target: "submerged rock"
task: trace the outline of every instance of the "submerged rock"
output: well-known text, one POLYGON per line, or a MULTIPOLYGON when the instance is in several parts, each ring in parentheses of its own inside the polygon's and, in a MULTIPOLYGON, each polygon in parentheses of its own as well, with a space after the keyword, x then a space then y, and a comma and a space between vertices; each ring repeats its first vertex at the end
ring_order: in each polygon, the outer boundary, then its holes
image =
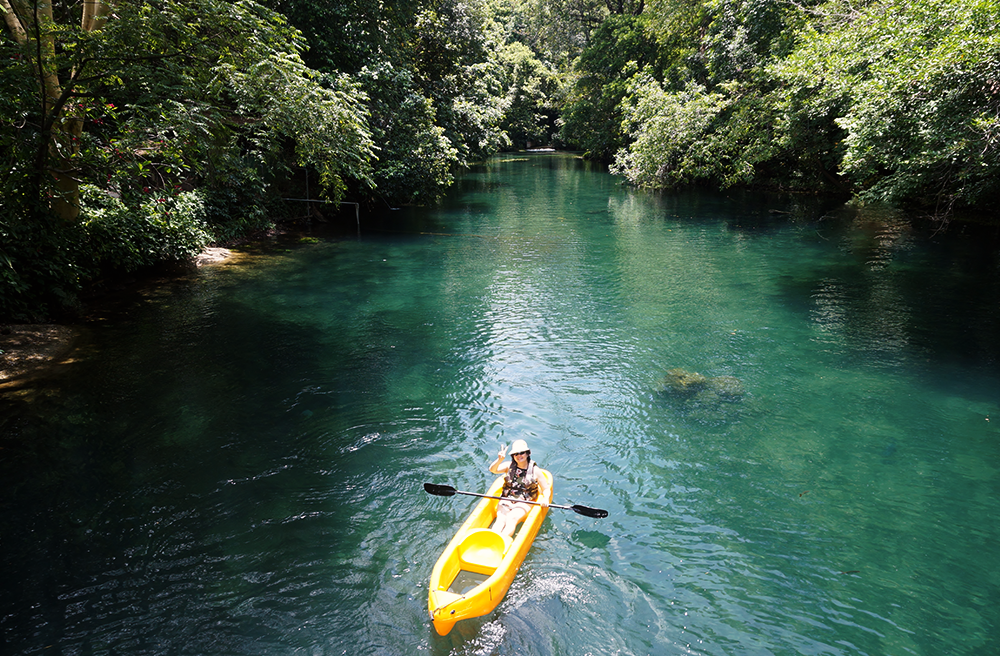
POLYGON ((686 395, 690 394, 694 394, 704 389, 708 381, 706 377, 701 374, 694 372, 690 372, 679 368, 675 368, 668 371, 661 384, 663 390, 669 392, 686 395))
POLYGON ((732 376, 720 376, 708 379, 708 387, 719 396, 725 398, 733 399, 741 397, 746 393, 740 380, 732 376))
POLYGON ((692 372, 679 368, 675 368, 668 371, 660 385, 660 391, 675 396, 702 402, 710 402, 722 400, 738 400, 746 393, 740 380, 732 376, 707 377, 697 372, 692 372))

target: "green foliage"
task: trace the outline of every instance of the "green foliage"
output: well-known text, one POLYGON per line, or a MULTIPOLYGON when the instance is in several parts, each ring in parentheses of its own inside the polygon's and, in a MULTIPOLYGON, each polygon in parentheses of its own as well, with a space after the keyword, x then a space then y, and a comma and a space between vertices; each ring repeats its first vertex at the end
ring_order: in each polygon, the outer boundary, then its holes
POLYGON ((836 130, 831 109, 815 114, 821 107, 796 105, 763 71, 742 83, 733 81, 718 85, 711 91, 702 85, 691 81, 683 91, 669 91, 650 77, 638 76, 633 82, 632 93, 623 105, 626 116, 625 125, 634 141, 617 153, 612 170, 639 186, 662 188, 707 183, 723 187, 749 185, 808 191, 840 188, 832 172, 839 160, 830 130, 836 130))
POLYGON ((793 44, 792 31, 788 30, 787 17, 789 13, 789 4, 783 0, 719 0, 713 3, 707 15, 710 19, 704 44, 707 67, 712 84, 745 79, 750 76, 766 61, 773 56, 782 56, 788 53, 793 44))
POLYGON ((344 0, 337 2, 318 2, 306 0, 266 0, 262 3, 281 14, 305 36, 309 49, 303 53, 304 62, 312 69, 324 72, 335 71, 352 75, 358 73, 362 68, 383 60, 394 60, 408 39, 407 26, 413 23, 413 14, 421 8, 421 2, 401 2, 397 0, 344 0))
POLYGON ((32 157, 37 151, 42 135, 35 131, 22 129, 29 121, 36 120, 37 109, 34 97, 24 91, 33 87, 34 81, 30 66, 24 65, 24 58, 20 48, 7 38, 0 38, 0 61, 5 62, 0 67, 0 208, 6 213, 25 213, 38 199, 26 197, 29 193, 28 182, 32 173, 31 166, 32 157))
MULTIPOLYGON (((753 184, 795 189, 854 191, 861 199, 916 204, 946 215, 955 207, 989 203, 1000 194, 998 139, 1000 132, 1000 98, 995 81, 1000 70, 1000 4, 975 0, 875 0, 861 5, 842 0, 817 5, 780 3, 774 0, 649 0, 656 16, 649 24, 669 64, 662 76, 644 70, 632 81, 619 109, 628 138, 618 151, 614 169, 635 184, 666 187, 701 181, 722 185, 753 184)), ((607 116, 606 104, 592 103, 600 116, 607 116)))
POLYGON ((916 203, 946 211, 956 205, 970 205, 992 199, 998 191, 1000 118, 1000 96, 996 82, 1000 68, 1000 4, 965 0, 921 0, 917 3, 887 0, 848 14, 850 7, 836 1, 823 6, 819 19, 805 33, 802 47, 777 68, 788 84, 796 89, 811 88, 817 97, 847 99, 836 123, 846 133, 841 168, 864 199, 916 203))
POLYGON ((510 141, 500 126, 507 104, 497 70, 494 49, 501 44, 489 42, 487 33, 488 17, 481 2, 468 3, 451 0, 443 0, 416 14, 414 29, 414 81, 431 100, 435 111, 435 121, 457 154, 456 165, 462 166, 495 152, 510 141))
POLYGON ((416 14, 412 31, 412 52, 416 68, 427 85, 429 91, 434 91, 443 84, 448 84, 461 75, 463 66, 485 60, 484 39, 482 28, 482 15, 479 11, 478 3, 465 3, 448 0, 430 3, 416 14))
POLYGON ((367 191, 362 184, 353 189, 382 197, 394 204, 435 202, 453 181, 456 169, 515 144, 551 143, 556 121, 560 87, 556 72, 534 51, 517 40, 528 30, 528 17, 540 10, 540 3, 517 0, 420 0, 408 3, 392 1, 377 4, 358 0, 339 5, 336 9, 317 6, 304 0, 274 0, 274 6, 287 10, 295 23, 314 38, 320 53, 310 54, 310 61, 322 61, 322 72, 334 77, 346 69, 368 98, 369 124, 377 154, 369 180, 375 188, 367 191), (344 36, 338 32, 343 26, 360 40, 348 49, 332 47, 344 36), (330 17, 330 25, 316 24, 316 16, 330 17))
POLYGON ((305 166, 317 172, 327 197, 339 201, 349 184, 370 185, 374 146, 368 126, 367 99, 355 83, 343 75, 321 76, 304 65, 300 55, 305 45, 301 35, 278 14, 250 0, 167 0, 155 6, 148 3, 118 3, 100 30, 87 31, 72 22, 80 19, 66 2, 54 7, 54 49, 40 48, 32 33, 23 45, 6 38, 0 42, 3 58, 13 64, 0 69, 0 153, 6 166, 0 175, 8 266, 0 305, 25 316, 22 302, 10 299, 43 294, 43 289, 70 290, 93 270, 108 265, 127 270, 161 259, 177 259, 215 238, 230 238, 266 223, 261 217, 274 195, 273 181, 286 177, 291 168, 305 166), (74 203, 80 185, 90 185, 82 210, 91 212, 85 227, 50 218, 59 198, 74 203), (41 105, 39 69, 56 75, 45 82, 59 97, 53 102, 41 105), (180 186, 199 188, 198 212, 171 191, 180 186), (52 273, 27 263, 22 254, 47 251, 52 273), (148 194, 167 199, 162 203, 145 203, 148 194))
POLYGON ((273 227, 275 220, 288 212, 251 165, 234 166, 224 180, 217 180, 215 184, 203 188, 205 219, 214 243, 226 243, 244 237, 264 232, 273 227))
POLYGON ((82 189, 81 227, 85 235, 85 242, 81 249, 81 259, 88 258, 88 269, 94 274, 109 270, 129 271, 166 261, 182 261, 199 253, 213 239, 207 224, 207 211, 203 192, 174 190, 170 193, 148 188, 126 199, 116 198, 97 188, 89 185, 82 189))
POLYGON ((689 81, 707 85, 710 76, 708 71, 705 38, 712 21, 711 5, 701 0, 648 0, 646 15, 648 21, 647 29, 657 42, 664 68, 664 77, 675 90, 682 89, 689 81))
POLYGON ((387 64, 375 69, 364 69, 359 76, 373 100, 373 107, 380 109, 372 114, 372 125, 375 141, 378 145, 380 157, 372 176, 377 191, 390 202, 397 203, 435 202, 453 179, 453 167, 458 161, 458 151, 446 136, 443 128, 435 123, 436 116, 433 100, 421 94, 415 86, 412 73, 405 69, 396 69, 387 64))
POLYGON ((22 221, 12 214, 4 212, 0 214, 0 317, 16 321, 38 321, 50 317, 53 313, 72 305, 81 283, 81 268, 77 262, 77 248, 83 235, 78 226, 71 226, 63 230, 52 230, 50 226, 35 222, 22 221))
POLYGON ((284 139, 292 139, 295 145, 296 163, 300 166, 309 166, 319 172, 322 188, 335 203, 341 199, 346 186, 345 178, 367 182, 374 145, 367 128, 366 99, 355 84, 344 77, 334 79, 331 88, 320 86, 313 78, 313 74, 295 54, 274 53, 267 57, 243 64, 226 64, 219 67, 217 74, 228 83, 230 94, 237 99, 237 114, 249 125, 259 124, 262 129, 248 128, 246 134, 266 162, 281 155, 284 139))
POLYGON ((301 0, 273 0, 275 5, 288 12, 294 22, 313 37, 318 52, 308 55, 330 79, 344 79, 342 71, 349 71, 358 88, 367 96, 368 123, 377 157, 369 176, 352 187, 359 193, 381 196, 394 204, 435 202, 453 181, 455 170, 471 161, 488 155, 510 143, 501 126, 507 102, 492 48, 488 48, 486 3, 449 0, 388 1, 374 4, 365 0, 350 1, 332 8, 301 0), (354 43, 344 45, 345 34, 353 34, 354 43), (317 17, 330 17, 330 23, 317 23, 317 17))
POLYGON ((629 78, 641 69, 659 76, 662 66, 656 41, 647 29, 647 22, 642 16, 614 15, 605 20, 592 36, 591 42, 576 62, 574 82, 564 104, 562 140, 586 151, 587 155, 595 159, 610 160, 617 151, 626 145, 628 139, 622 127, 624 117, 621 104, 629 90, 629 78))
POLYGON ((540 60, 530 48, 520 42, 503 45, 497 52, 496 59, 502 73, 503 86, 506 90, 505 107, 501 126, 513 145, 519 147, 550 145, 554 140, 558 113, 557 102, 561 94, 560 82, 556 71, 540 60))
POLYGON ((650 187, 668 187, 692 183, 718 172, 718 165, 714 161, 716 155, 709 147, 708 133, 730 101, 724 94, 706 91, 703 86, 692 83, 682 92, 669 92, 648 73, 634 77, 630 88, 631 94, 625 105, 626 117, 625 124, 635 141, 629 148, 620 150, 611 171, 624 176, 633 184, 650 187))
POLYGON ((787 4, 771 0, 719 0, 711 3, 694 0, 651 0, 654 16, 647 28, 655 35, 662 51, 664 71, 662 76, 645 69, 630 82, 630 92, 620 106, 628 139, 617 152, 613 169, 635 184, 654 187, 668 187, 706 182, 722 186, 760 184, 793 187, 813 183, 818 176, 807 173, 793 151, 797 145, 782 137, 778 126, 785 118, 777 103, 775 78, 766 70, 766 63, 787 52, 792 41, 788 36, 791 13, 787 4))
POLYGON ((506 116, 510 109, 509 98, 504 95, 495 55, 491 54, 489 60, 467 66, 465 76, 466 82, 461 92, 446 100, 448 104, 445 113, 448 117, 447 124, 451 129, 446 131, 450 141, 455 143, 459 159, 457 163, 463 167, 471 161, 487 157, 510 145, 512 140, 506 130, 506 116))
POLYGON ((505 43, 519 43, 527 46, 541 59, 560 71, 568 70, 575 59, 589 43, 594 31, 610 13, 605 0, 493 0, 487 3, 497 20, 506 26, 505 43))
MULTIPOLYGON (((101 187, 114 179, 119 196, 129 193, 129 187, 164 186, 191 178, 210 186, 227 173, 227 161, 253 162, 259 176, 305 164, 317 169, 335 201, 349 179, 365 181, 373 155, 363 93, 343 75, 321 79, 301 61, 300 53, 305 46, 302 36, 279 15, 252 1, 168 0, 155 8, 147 3, 123 3, 99 31, 87 33, 71 26, 61 27, 57 66, 63 76, 64 112, 84 120, 85 128, 72 159, 77 178, 101 187)), ((28 120, 19 129, 25 133, 39 132, 45 127, 28 120)))

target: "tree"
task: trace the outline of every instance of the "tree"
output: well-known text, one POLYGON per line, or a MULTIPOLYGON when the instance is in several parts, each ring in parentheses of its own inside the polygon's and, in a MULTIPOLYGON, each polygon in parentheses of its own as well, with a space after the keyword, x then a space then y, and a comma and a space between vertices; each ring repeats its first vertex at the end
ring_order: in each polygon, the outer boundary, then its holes
POLYGON ((563 108, 564 127, 562 133, 562 140, 584 149, 590 158, 608 161, 620 149, 626 145, 628 138, 622 127, 623 114, 620 106, 628 91, 629 80, 635 73, 648 67, 654 76, 662 74, 662 63, 656 41, 647 30, 647 21, 643 16, 616 15, 608 17, 593 34, 591 42, 576 62, 574 73, 575 77, 563 108))
POLYGON ((1000 65, 1000 5, 994 2, 972 2, 968 0, 881 0, 858 8, 837 0, 810 11, 811 21, 803 32, 801 46, 775 69, 791 92, 809 95, 812 107, 831 99, 842 106, 834 121, 844 131, 842 170, 863 199, 919 204, 946 216, 955 207, 985 204, 1000 194, 1000 89, 997 82, 1000 65))
POLYGON ((370 95, 372 108, 371 125, 374 139, 379 148, 379 161, 372 174, 374 191, 387 200, 396 203, 431 203, 436 202, 453 180, 453 171, 459 160, 459 153, 436 120, 437 116, 433 100, 422 93, 409 70, 395 67, 389 61, 363 68, 359 79, 370 95))
MULTIPOLYGON (((349 180, 369 181, 373 147, 368 129, 364 94, 344 76, 320 77, 302 63, 303 38, 281 16, 250 0, 162 0, 158 2, 121 2, 114 5, 33 0, 1 0, 8 37, 0 42, 6 62, 0 81, 0 106, 11 111, 0 117, 0 147, 10 167, 0 178, 3 278, 9 283, 0 299, 0 312, 9 308, 10 293, 21 299, 59 289, 64 297, 81 279, 105 264, 92 258, 104 252, 126 254, 115 266, 133 267, 148 257, 131 248, 94 249, 89 242, 95 216, 108 217, 99 198, 90 218, 80 189, 85 183, 91 197, 111 197, 133 211, 112 212, 115 217, 149 217, 143 209, 152 195, 165 204, 179 203, 207 221, 231 222, 230 210, 264 204, 272 182, 294 165, 307 165, 317 170, 332 200, 339 200, 349 180), (197 188, 205 192, 202 203, 181 203, 180 195, 197 188), (217 202, 237 188, 240 202, 217 202)), ((158 220, 120 230, 102 230, 102 238, 139 234, 147 228, 169 232, 181 226, 169 212, 157 212, 158 220)), ((183 257, 196 243, 164 237, 167 247, 156 251, 164 257, 183 257), (181 250, 171 251, 170 243, 185 244, 181 250)), ((194 228, 187 235, 223 234, 225 227, 194 228)))
POLYGON ((613 170, 642 186, 665 187, 708 182, 719 186, 754 185, 803 190, 842 188, 836 171, 839 160, 836 145, 839 133, 834 121, 837 102, 812 107, 802 94, 790 94, 771 65, 787 56, 794 46, 794 27, 802 23, 801 15, 790 5, 772 0, 724 0, 708 3, 697 0, 650 0, 655 16, 649 24, 668 61, 661 79, 645 74, 632 80, 621 107, 629 140, 617 153, 613 170))
POLYGON ((705 87, 693 82, 683 92, 667 92, 658 81, 647 75, 638 76, 632 81, 630 98, 625 104, 626 119, 625 124, 635 141, 617 153, 612 172, 626 177, 630 182, 639 186, 659 188, 680 186, 706 178, 717 171, 717 165, 711 165, 720 156, 708 148, 708 136, 720 114, 728 106, 728 99, 724 94, 706 91, 705 87))
POLYGON ((545 146, 550 145, 555 137, 557 112, 556 104, 560 94, 560 86, 557 73, 539 59, 529 47, 518 42, 503 45, 495 55, 502 72, 503 85, 506 90, 505 107, 501 126, 515 147, 545 146))
POLYGON ((591 35, 610 13, 604 0, 498 0, 490 3, 513 18, 508 43, 521 43, 529 47, 542 60, 562 69, 568 69, 591 40, 591 35))
POLYGON ((350 74, 367 96, 371 130, 378 155, 371 178, 376 188, 356 187, 360 196, 381 197, 394 204, 435 202, 453 181, 455 171, 471 160, 494 152, 507 142, 500 127, 504 97, 496 82, 484 34, 485 6, 482 1, 462 2, 454 0, 382 0, 351 0, 333 5, 303 0, 267 0, 285 13, 308 35, 311 48, 306 58, 327 75, 350 74))
POLYGON ((386 60, 398 64, 406 59, 401 56, 407 47, 416 15, 422 8, 426 0, 341 0, 337 2, 319 2, 312 0, 263 0, 262 4, 281 14, 304 35, 308 48, 302 55, 306 64, 316 71, 357 74, 366 66, 374 66, 386 60))
POLYGON ((36 74, 38 105, 6 128, 38 136, 36 158, 29 165, 38 195, 46 194, 45 174, 54 175, 57 214, 72 219, 79 213, 78 184, 103 163, 109 147, 134 162, 167 153, 191 172, 197 172, 202 156, 218 160, 221 147, 236 148, 235 134, 261 152, 276 152, 283 138, 293 139, 299 161, 320 167, 332 188, 339 186, 341 176, 365 177, 371 153, 369 139, 364 130, 363 97, 344 80, 324 87, 299 58, 303 41, 279 16, 250 1, 226 3, 217 0, 167 1, 156 7, 146 3, 122 3, 109 15, 108 5, 96 0, 85 2, 79 7, 36 0, 3 0, 8 31, 20 45, 19 60, 36 74), (198 152, 196 143, 208 136, 212 152, 198 152))
POLYGON ((967 0, 888 0, 781 3, 771 0, 649 0, 657 16, 648 23, 669 63, 663 76, 649 75, 633 79, 619 107, 627 134, 613 168, 638 185, 661 186, 707 182, 723 185, 747 184, 854 193, 864 200, 917 205, 946 216, 956 207, 986 205, 1000 196, 1000 96, 995 82, 1000 65, 1000 4, 967 0))
POLYGON ((62 39, 53 3, 36 0, 0 0, 0 7, 10 36, 20 47, 20 59, 30 64, 35 78, 38 119, 34 153, 28 193, 37 198, 41 195, 45 173, 51 174, 55 181, 52 211, 63 220, 74 220, 79 212, 79 184, 74 159, 80 154, 80 144, 84 123, 84 107, 74 100, 86 94, 86 85, 94 80, 89 57, 73 57, 73 52, 105 23, 110 6, 100 0, 86 0, 82 3, 78 25, 69 30, 77 42, 62 39))

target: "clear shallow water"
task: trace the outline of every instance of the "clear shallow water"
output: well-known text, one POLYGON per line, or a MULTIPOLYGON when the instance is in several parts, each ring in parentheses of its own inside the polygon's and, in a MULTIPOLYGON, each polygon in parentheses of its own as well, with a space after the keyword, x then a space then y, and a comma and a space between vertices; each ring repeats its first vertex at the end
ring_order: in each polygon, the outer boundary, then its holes
POLYGON ((985 654, 999 650, 1000 380, 997 375, 1000 284, 996 261, 978 238, 913 234, 890 216, 858 218, 758 196, 653 196, 621 188, 606 174, 560 154, 500 159, 470 173, 442 209, 393 213, 352 236, 281 248, 156 288, 109 320, 88 324, 71 365, 42 384, 0 397, 0 473, 2 477, 0 621, 8 654, 985 654), (420 487, 427 480, 479 492, 492 480, 485 467, 502 442, 527 438, 536 459, 556 475, 556 501, 609 509, 604 521, 553 509, 509 594, 494 613, 438 638, 426 619, 426 583, 435 559, 475 499, 429 497, 420 487), (662 379, 673 368, 739 380, 741 398, 663 393, 662 379))

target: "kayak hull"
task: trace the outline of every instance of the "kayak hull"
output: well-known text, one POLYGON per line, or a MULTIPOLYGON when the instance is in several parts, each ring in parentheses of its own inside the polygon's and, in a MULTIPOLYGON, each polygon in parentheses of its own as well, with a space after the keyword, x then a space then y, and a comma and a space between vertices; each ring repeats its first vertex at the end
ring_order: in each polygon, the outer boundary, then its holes
MULTIPOLYGON (((496 517, 499 500, 482 498, 444 550, 433 568, 429 585, 428 608, 435 629, 439 635, 447 635, 458 621, 481 616, 492 611, 505 596, 518 570, 533 542, 548 511, 547 507, 534 504, 511 540, 489 528, 496 517)), ((501 475, 490 487, 486 494, 490 496, 500 496, 504 479, 501 475)), ((545 470, 539 470, 548 482, 548 500, 550 504, 553 486, 551 474, 545 470)))

